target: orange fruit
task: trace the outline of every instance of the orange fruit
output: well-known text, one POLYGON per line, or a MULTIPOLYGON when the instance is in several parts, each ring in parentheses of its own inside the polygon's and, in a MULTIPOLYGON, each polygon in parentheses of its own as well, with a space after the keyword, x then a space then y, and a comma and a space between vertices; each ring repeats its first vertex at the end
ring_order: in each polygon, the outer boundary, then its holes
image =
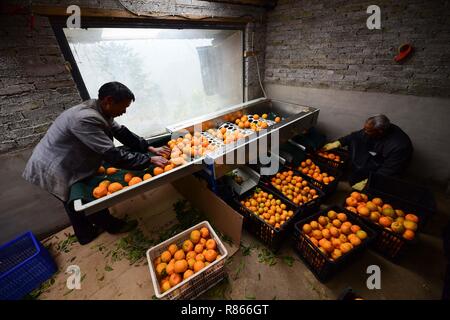
POLYGON ((199 230, 193 230, 190 235, 190 240, 191 240, 193 244, 197 244, 200 240, 201 236, 201 234, 199 230))
POLYGON ((104 185, 100 185, 95 188, 94 187, 93 194, 94 198, 98 199, 99 198, 106 196, 108 191, 106 186, 104 185))
POLYGON ((209 262, 213 262, 216 258, 217 257, 217 253, 216 251, 212 249, 208 249, 204 254, 205 259, 209 262))
POLYGON ((132 177, 128 184, 130 185, 128 186, 131 186, 139 183, 143 181, 142 180, 140 177, 132 177))
POLYGON ((419 218, 416 215, 412 214, 408 214, 405 216, 405 220, 411 221, 417 223, 419 222, 419 218))
POLYGON ((362 200, 361 194, 360 193, 355 191, 356 192, 352 192, 350 196, 359 202, 362 200))
POLYGON ((156 268, 156 272, 159 277, 163 277, 167 275, 166 270, 167 264, 165 263, 162 263, 158 264, 156 268))
POLYGON ((367 238, 367 233, 363 230, 359 230, 356 232, 356 236, 360 239, 363 240, 367 238))
POLYGON ((166 165, 164 169, 164 172, 167 172, 173 169, 174 168, 173 164, 168 164, 170 165, 166 165))
POLYGON ((338 213, 337 216, 338 220, 342 221, 340 222, 345 222, 347 219, 347 217, 345 213, 338 213))
POLYGON ((382 206, 383 204, 383 203, 382 199, 378 198, 374 198, 373 200, 372 198, 372 202, 377 206, 382 206))
POLYGON ((104 180, 98 184, 100 185, 98 186, 103 185, 107 187, 112 183, 108 180, 104 180))
POLYGON ((204 262, 205 260, 205 258, 203 254, 201 253, 200 253, 196 255, 195 259, 196 261, 200 261, 204 262))
POLYGON ((351 228, 351 232, 356 234, 361 228, 357 225, 352 225, 351 228))
POLYGON ((111 183, 108 187, 108 191, 112 193, 115 192, 119 191, 123 189, 123 186, 118 182, 115 182, 111 183))
POLYGON ((106 173, 107 175, 111 175, 117 173, 118 171, 118 169, 113 167, 110 167, 106 169, 106 173))
POLYGON ((370 215, 370 211, 365 205, 361 205, 359 206, 358 206, 357 210, 358 214, 364 217, 369 217, 370 215))
POLYGON ((105 174, 105 170, 106 171, 104 167, 102 166, 100 166, 97 171, 97 174, 100 175, 101 175, 105 174))
POLYGON ((194 244, 189 240, 185 240, 183 243, 182 247, 184 251, 185 252, 187 253, 192 251, 194 248, 194 244))
POLYGON ((403 234, 403 238, 407 239, 408 240, 413 240, 415 236, 415 235, 414 231, 410 230, 407 229, 403 234))
POLYGON ((187 261, 183 259, 184 260, 179 260, 174 263, 174 271, 177 273, 184 273, 188 268, 188 263, 187 261))
POLYGON ((175 286, 181 282, 182 280, 181 276, 177 273, 174 273, 170 276, 169 281, 169 282, 172 287, 175 286))
POLYGON ((193 267, 195 263, 197 260, 194 258, 196 257, 192 258, 191 258, 187 260, 188 266, 189 269, 193 269, 193 267))
POLYGON ((206 241, 208 241, 204 238, 200 238, 199 243, 200 245, 201 243, 204 247, 206 245, 206 241))
POLYGON ((153 175, 156 176, 161 174, 165 171, 163 169, 159 167, 155 167, 153 171, 153 175))
POLYGON ((278 123, 282 120, 281 119, 280 117, 276 117, 275 120, 276 123, 278 123))
POLYGON ((185 258, 185 254, 183 250, 181 249, 179 249, 179 250, 175 252, 174 257, 175 260, 181 260, 185 258))
POLYGON ((216 245, 217 247, 215 240, 213 239, 208 239, 206 242, 206 248, 209 249, 214 249, 212 250, 216 249, 216 245))
POLYGON ((125 183, 129 183, 130 181, 134 176, 132 173, 128 172, 126 173, 125 173, 124 177, 124 181, 125 183))
POLYGON ((168 263, 166 269, 167 276, 168 274, 169 276, 175 272, 174 269, 174 264, 172 261, 168 263))
POLYGON ((162 258, 158 257, 154 259, 154 265, 155 267, 159 264, 161 263, 161 259, 162 258))
POLYGON ((379 222, 379 224, 385 227, 390 227, 393 222, 393 221, 390 217, 386 217, 384 216, 380 218, 378 222, 379 222))
POLYGON ((197 254, 198 252, 198 254, 203 252, 204 248, 205 247, 201 244, 196 244, 194 250, 197 254))
POLYGON ((197 260, 194 265, 193 270, 196 274, 198 272, 205 267, 205 265, 203 261, 197 260))
POLYGON ((356 206, 358 202, 355 198, 351 197, 348 197, 346 200, 346 204, 349 206, 354 207, 356 206))
POLYGON ((176 244, 174 243, 170 245, 169 244, 168 250, 172 256, 178 251, 178 248, 176 244))
POLYGON ((208 238, 210 234, 208 229, 205 227, 203 227, 200 229, 201 237, 206 239, 208 238))
POLYGON ((264 113, 263 115, 262 113, 262 118, 265 119, 269 118, 268 117, 268 115, 264 113))
POLYGON ((150 173, 146 173, 145 175, 144 173, 143 179, 144 181, 152 178, 151 174, 150 173))
POLYGON ((168 291, 171 287, 170 282, 168 281, 164 281, 161 286, 161 291, 163 292, 168 291))
POLYGON ((183 279, 186 279, 192 276, 194 273, 192 270, 187 270, 184 272, 183 279))
POLYGON ((161 255, 161 261, 167 263, 171 260, 172 256, 170 252, 168 251, 164 251, 161 255))
POLYGON ((189 251, 186 255, 186 260, 195 259, 195 257, 197 254, 196 252, 192 250, 193 251, 189 251))

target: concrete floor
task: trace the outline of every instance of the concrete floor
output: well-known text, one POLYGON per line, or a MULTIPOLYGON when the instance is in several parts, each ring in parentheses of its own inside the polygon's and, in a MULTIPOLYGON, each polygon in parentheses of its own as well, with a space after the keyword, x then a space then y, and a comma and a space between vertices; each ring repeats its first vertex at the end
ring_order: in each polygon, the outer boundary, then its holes
MULTIPOLYGON (((450 203, 449 197, 437 191, 436 196, 439 212, 428 224, 420 236, 420 241, 413 247, 408 249, 398 261, 394 263, 367 249, 357 260, 350 263, 325 284, 319 282, 291 248, 291 244, 288 240, 276 255, 270 259, 277 264, 270 266, 260 261, 260 255, 265 256, 264 246, 255 238, 244 230, 242 234, 241 249, 236 252, 237 246, 227 246, 228 250, 236 253, 231 256, 226 266, 228 278, 205 293, 198 299, 336 299, 345 288, 350 287, 365 299, 440 299, 444 274, 445 263, 440 235, 442 227, 449 221, 450 203), (381 268, 381 290, 369 290, 366 285, 367 276, 366 271, 367 266, 376 264, 381 268)), ((80 246, 77 242, 70 245, 66 251, 57 248, 69 233, 73 233, 70 227, 44 240, 45 245, 53 244, 50 249, 56 260, 60 271, 54 278, 53 284, 45 287, 38 299, 139 299, 151 300, 154 296, 149 270, 144 260, 132 265, 125 259, 113 262, 108 254, 125 235, 114 236, 104 233, 88 246, 80 246), (81 290, 68 290, 66 286, 68 275, 64 273, 67 267, 74 264, 80 266, 82 277, 81 290)), ((146 234, 156 233, 164 226, 169 226, 174 217, 172 203, 181 197, 172 186, 164 186, 152 192, 147 203, 146 209, 132 215, 139 219, 141 229, 146 234), (147 210, 151 205, 151 213, 147 210)), ((349 185, 341 182, 335 195, 327 201, 327 204, 341 203, 350 190, 349 185)))

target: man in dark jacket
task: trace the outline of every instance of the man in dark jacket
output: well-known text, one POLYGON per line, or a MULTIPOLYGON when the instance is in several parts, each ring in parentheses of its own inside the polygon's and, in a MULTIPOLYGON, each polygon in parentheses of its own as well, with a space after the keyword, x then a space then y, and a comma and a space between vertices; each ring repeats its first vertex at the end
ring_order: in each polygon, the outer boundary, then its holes
POLYGON ((146 140, 134 134, 125 127, 118 124, 114 118, 124 114, 131 103, 135 98, 132 92, 123 84, 116 82, 105 83, 99 90, 98 98, 86 101, 65 111, 57 117, 45 135, 35 148, 22 175, 26 180, 44 189, 62 201, 68 214, 79 242, 85 244, 93 240, 102 229, 110 233, 119 233, 129 231, 137 225, 136 221, 126 222, 112 216, 107 209, 87 216, 74 210, 73 202, 68 202, 70 187, 75 183, 93 175, 104 161, 118 168, 140 170, 148 167, 151 163, 158 166, 163 166, 168 162, 162 155, 170 155, 170 149, 166 147, 156 148, 149 145, 146 140), (113 137, 129 149, 115 147, 113 143, 113 137))
POLYGON ((349 180, 354 189, 361 190, 365 187, 370 172, 374 172, 388 176, 398 176, 403 172, 411 160, 413 149, 411 141, 407 134, 397 126, 390 123, 389 119, 384 115, 380 114, 367 119, 363 129, 350 134, 324 146, 324 150, 330 150, 342 146, 348 146, 352 162, 349 180))

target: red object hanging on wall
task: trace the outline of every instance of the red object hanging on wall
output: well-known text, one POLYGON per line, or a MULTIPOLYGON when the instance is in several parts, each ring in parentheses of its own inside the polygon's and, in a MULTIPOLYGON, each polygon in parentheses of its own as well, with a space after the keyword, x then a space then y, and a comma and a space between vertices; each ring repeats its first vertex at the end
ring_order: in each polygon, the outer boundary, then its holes
POLYGON ((399 47, 399 52, 397 56, 396 55, 394 59, 396 62, 400 62, 407 58, 412 52, 413 48, 408 42, 407 44, 403 44, 403 45, 399 47))

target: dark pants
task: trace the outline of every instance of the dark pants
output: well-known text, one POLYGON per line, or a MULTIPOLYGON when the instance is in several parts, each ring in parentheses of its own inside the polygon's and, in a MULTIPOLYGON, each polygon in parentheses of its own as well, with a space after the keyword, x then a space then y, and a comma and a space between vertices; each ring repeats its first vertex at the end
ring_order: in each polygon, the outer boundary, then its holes
POLYGON ((108 208, 92 214, 87 217, 84 212, 78 212, 74 210, 73 202, 62 202, 68 215, 74 230, 76 236, 80 244, 85 244, 91 241, 99 233, 99 228, 106 230, 110 222, 113 218, 110 214, 108 208))

